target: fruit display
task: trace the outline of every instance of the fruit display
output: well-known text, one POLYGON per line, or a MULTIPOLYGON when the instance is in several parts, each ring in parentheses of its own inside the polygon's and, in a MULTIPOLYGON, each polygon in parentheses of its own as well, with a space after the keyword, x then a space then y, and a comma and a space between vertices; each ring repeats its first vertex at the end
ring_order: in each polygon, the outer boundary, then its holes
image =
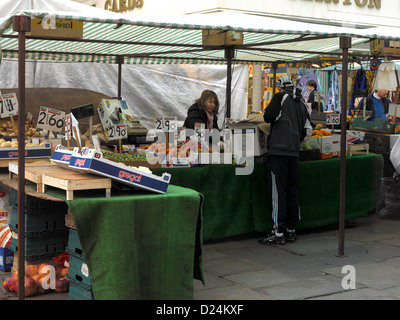
POLYGON ((136 154, 123 153, 105 152, 103 152, 103 156, 104 158, 118 162, 127 161, 146 161, 147 159, 147 157, 145 153, 134 153, 136 154))
POLYGON ((312 135, 313 136, 319 137, 328 136, 332 136, 332 133, 324 129, 320 129, 318 130, 313 130, 312 135))
MULTIPOLYGON (((12 122, 10 121, 4 121, 0 123, 0 136, 6 137, 10 137, 17 136, 18 134, 18 128, 14 126, 12 122)), ((43 135, 38 132, 35 128, 34 124, 32 120, 26 120, 25 123, 25 136, 28 137, 42 137, 43 135)))
MULTIPOLYGON (((0 139, 0 148, 17 148, 18 146, 18 141, 15 140, 11 141, 6 141, 5 139, 1 138, 0 139)), ((41 147, 45 146, 45 142, 41 142, 40 144, 27 142, 25 145, 25 147, 41 147)))
MULTIPOLYGON (((25 266, 25 277, 24 279, 25 297, 29 297, 48 292, 65 292, 69 291, 69 281, 66 277, 69 268, 58 267, 45 263, 40 264, 34 264, 25 266)), ((16 270, 8 277, 3 281, 3 287, 9 292, 18 292, 18 270, 16 270)))

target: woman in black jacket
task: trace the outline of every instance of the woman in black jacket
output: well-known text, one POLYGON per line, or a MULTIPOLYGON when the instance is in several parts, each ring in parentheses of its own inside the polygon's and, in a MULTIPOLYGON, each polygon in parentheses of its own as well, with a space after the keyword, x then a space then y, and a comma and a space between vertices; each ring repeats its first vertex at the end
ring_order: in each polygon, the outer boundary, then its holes
POLYGON ((211 130, 215 129, 219 130, 218 125, 218 121, 217 116, 219 109, 219 101, 217 96, 215 92, 210 90, 204 90, 199 98, 195 102, 188 110, 188 113, 183 126, 186 128, 194 129, 195 123, 205 123, 205 129, 211 130))

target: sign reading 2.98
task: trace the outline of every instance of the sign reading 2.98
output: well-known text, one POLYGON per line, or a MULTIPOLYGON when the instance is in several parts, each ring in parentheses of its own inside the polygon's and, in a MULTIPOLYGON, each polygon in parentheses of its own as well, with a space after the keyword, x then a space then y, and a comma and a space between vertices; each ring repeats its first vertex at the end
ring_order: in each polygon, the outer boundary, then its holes
POLYGON ((40 109, 38 117, 37 127, 55 132, 59 132, 63 130, 64 129, 65 113, 65 112, 41 106, 40 109))

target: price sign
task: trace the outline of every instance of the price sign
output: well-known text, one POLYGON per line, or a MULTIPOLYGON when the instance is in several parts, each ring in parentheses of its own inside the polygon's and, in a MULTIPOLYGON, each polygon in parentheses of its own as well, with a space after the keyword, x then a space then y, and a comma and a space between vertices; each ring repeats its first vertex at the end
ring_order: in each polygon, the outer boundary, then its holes
POLYGON ((203 123, 195 123, 194 128, 194 136, 196 137, 198 141, 204 141, 205 137, 205 124, 203 123))
POLYGON ((127 139, 128 137, 128 133, 127 126, 125 125, 113 125, 106 128, 106 135, 108 138, 108 140, 112 140, 127 139))
POLYGON ((55 132, 59 132, 63 130, 64 129, 65 121, 65 112, 56 110, 51 108, 43 107, 43 105, 40 109, 38 117, 37 127, 55 132))
POLYGON ((15 93, 8 93, 10 94, 5 94, 1 96, 0 97, 0 116, 1 118, 10 117, 18 114, 18 101, 15 93))
POLYGON ((336 125, 340 124, 340 114, 326 114, 326 125, 336 125))
POLYGON ((161 118, 156 118, 156 129, 161 130, 165 132, 176 132, 177 130, 177 117, 159 117, 161 118))

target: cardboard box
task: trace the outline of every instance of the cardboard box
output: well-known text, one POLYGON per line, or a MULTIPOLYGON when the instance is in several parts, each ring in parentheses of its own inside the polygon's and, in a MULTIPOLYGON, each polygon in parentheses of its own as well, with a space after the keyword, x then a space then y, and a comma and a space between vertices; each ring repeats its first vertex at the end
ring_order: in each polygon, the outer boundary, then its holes
POLYGON ((371 54, 394 55, 395 56, 400 55, 400 41, 384 40, 378 39, 376 39, 370 43, 370 48, 371 54))
POLYGON ((211 46, 238 45, 242 45, 243 43, 243 32, 234 31, 216 30, 203 30, 202 33, 202 42, 203 46, 211 46))
POLYGON ((79 39, 83 38, 83 22, 78 21, 74 21, 62 19, 55 19, 55 20, 43 18, 44 19, 31 19, 31 32, 26 35, 38 37, 53 38, 63 39, 67 38, 72 39, 79 39))
POLYGON ((10 271, 13 265, 13 263, 14 253, 10 250, 7 248, 0 247, 0 270, 8 272, 9 271, 10 271))
POLYGON ((228 125, 232 131, 233 151, 233 155, 242 157, 255 156, 260 156, 267 153, 267 140, 270 130, 270 125, 265 122, 262 114, 250 114, 247 119, 240 122, 228 125), (247 141, 252 141, 253 139, 254 142, 252 146, 247 146, 247 141))
MULTIPOLYGON (((339 135, 331 135, 333 136, 329 136, 317 137, 313 136, 305 143, 314 149, 319 149, 320 151, 321 159, 326 159, 340 156, 340 146, 341 136, 339 135)), ((347 153, 348 146, 346 142, 346 155, 347 153)))

